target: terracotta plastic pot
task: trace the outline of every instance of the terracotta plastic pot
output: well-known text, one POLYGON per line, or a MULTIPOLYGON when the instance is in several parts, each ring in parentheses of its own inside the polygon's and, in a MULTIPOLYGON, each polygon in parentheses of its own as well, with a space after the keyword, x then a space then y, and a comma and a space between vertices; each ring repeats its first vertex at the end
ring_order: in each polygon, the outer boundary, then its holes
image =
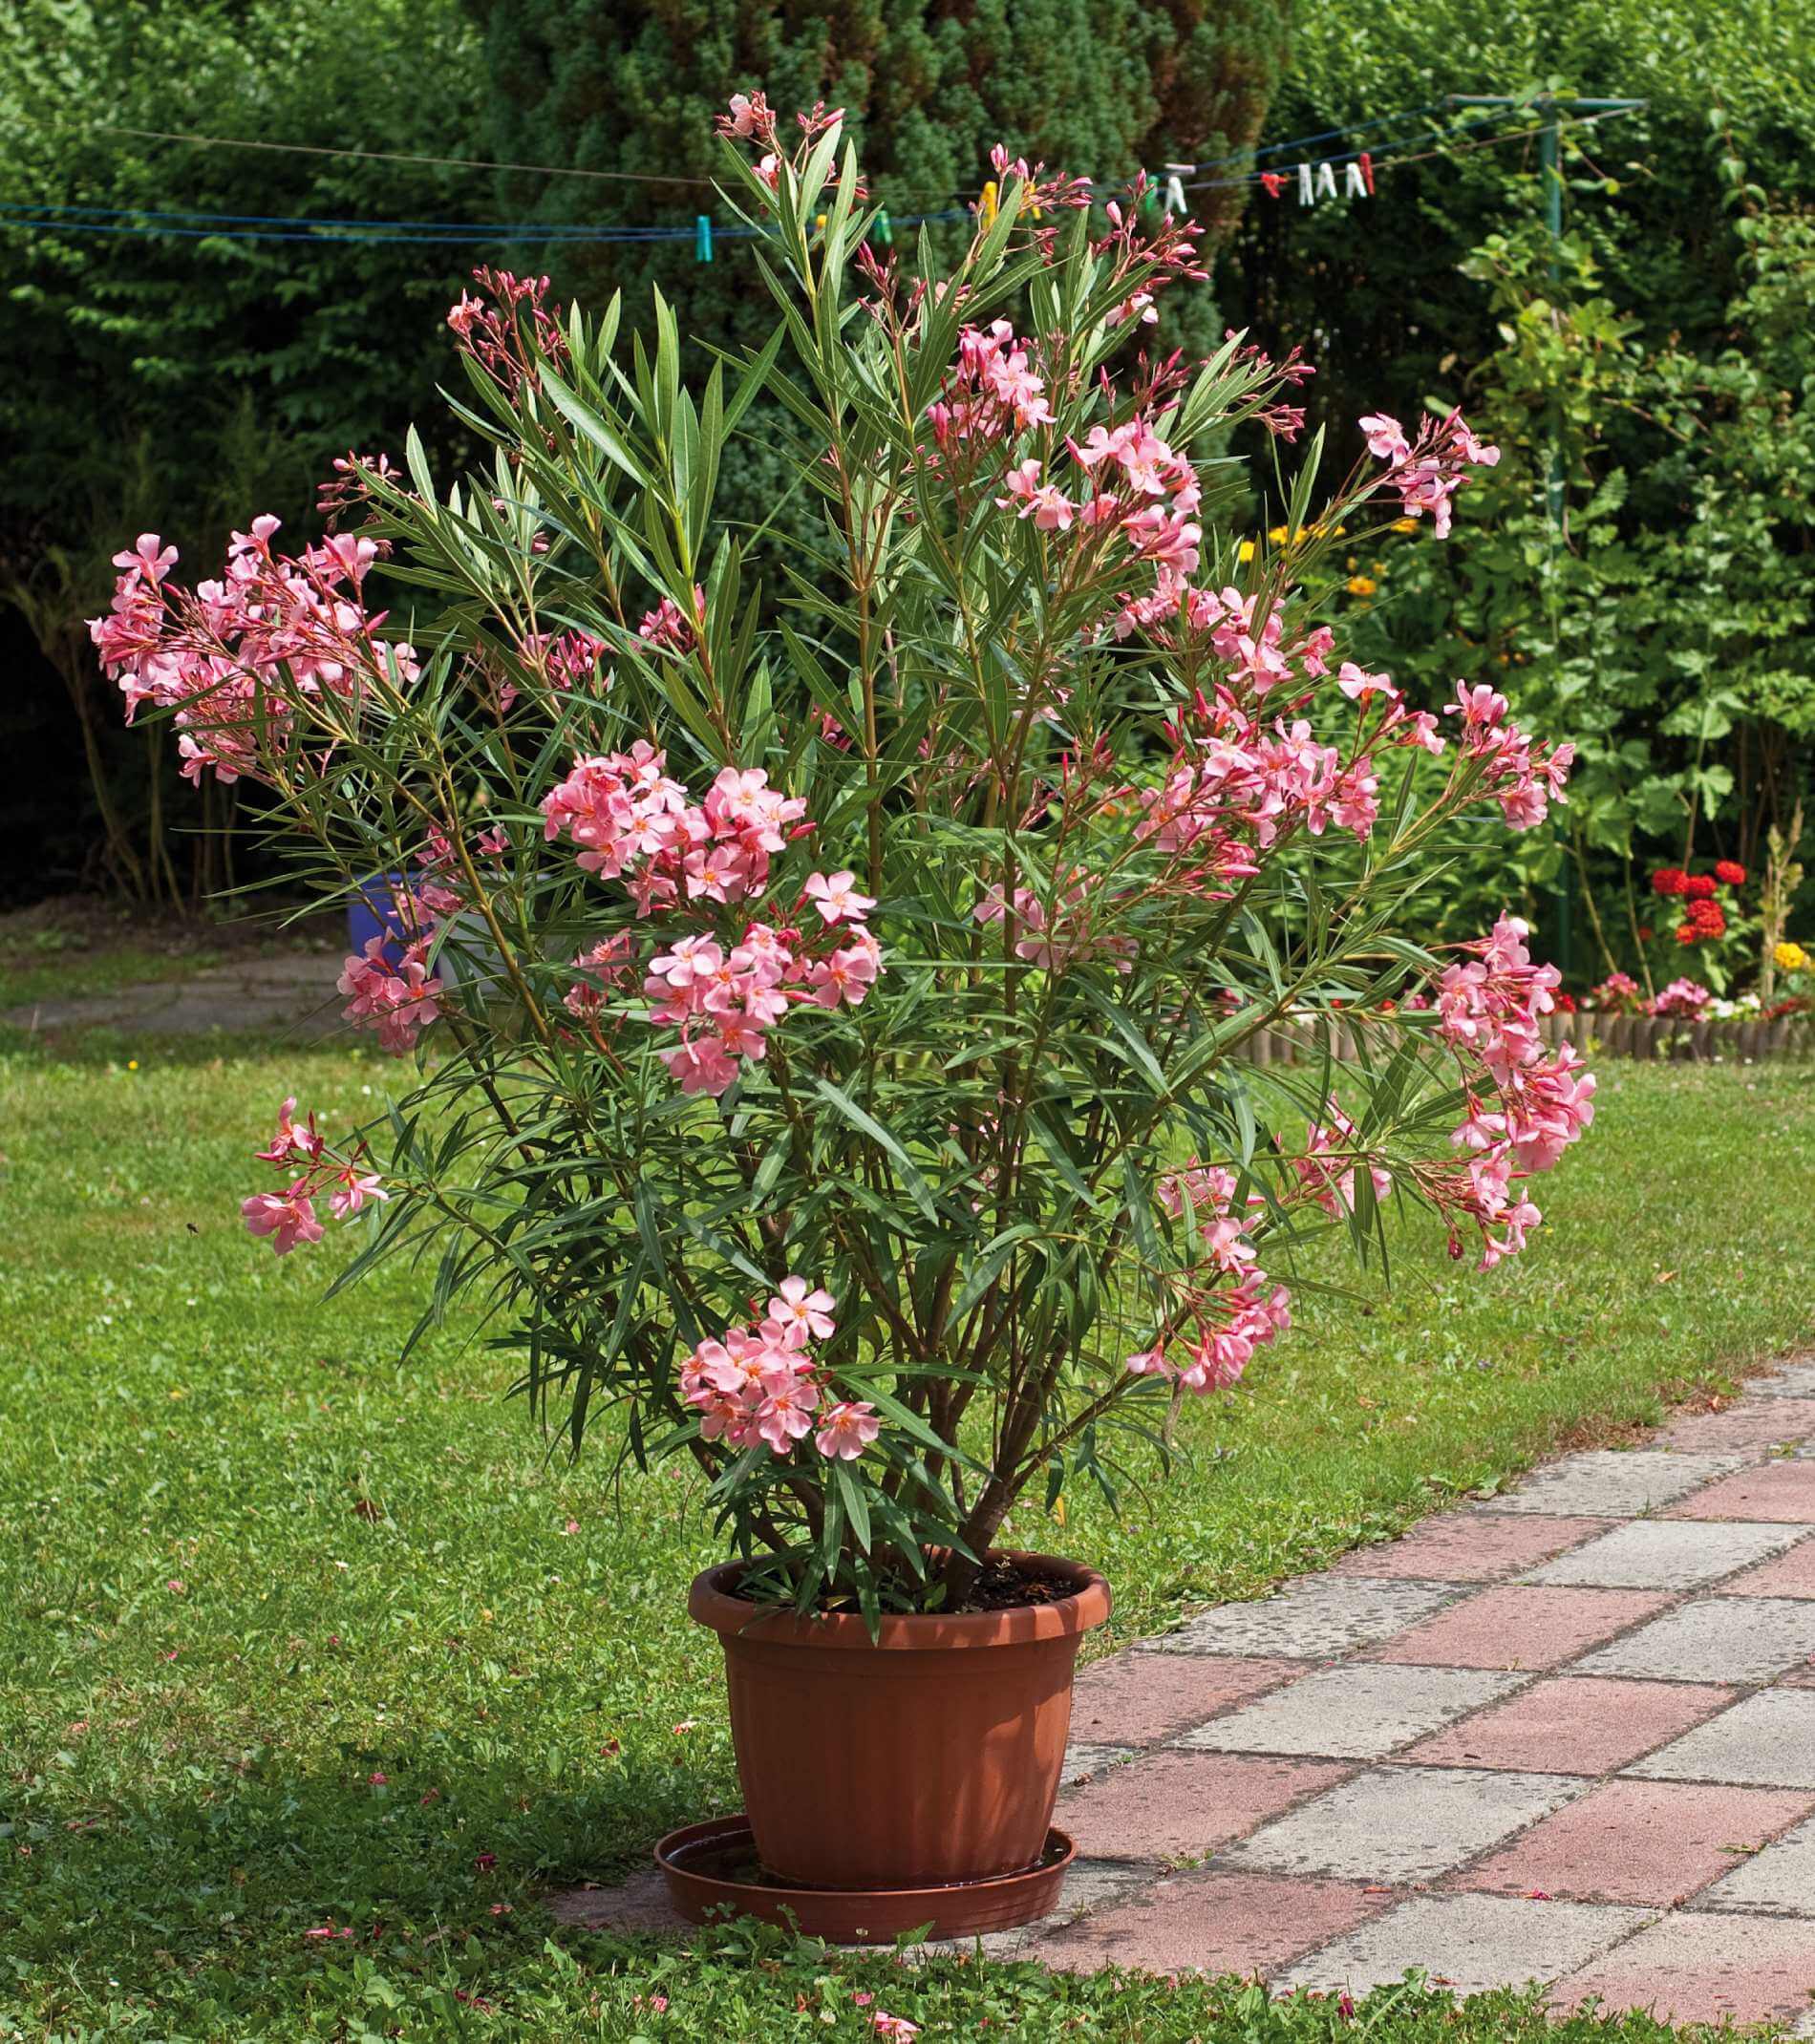
POLYGON ((1033 1867, 1045 1850, 1069 1731, 1074 1666, 1082 1635, 1108 1618, 1112 1604, 1106 1580, 1084 1565, 1036 1554, 1002 1557, 1077 1586, 1073 1594, 1053 1603, 972 1615, 886 1615, 874 1641, 861 1616, 806 1617, 763 1609, 733 1594, 744 1564, 731 1563, 699 1574, 691 1589, 689 1614, 719 1634, 725 1653, 731 1721, 746 1809, 762 1866, 774 1877, 808 1888, 903 1888, 988 1879, 1033 1867))

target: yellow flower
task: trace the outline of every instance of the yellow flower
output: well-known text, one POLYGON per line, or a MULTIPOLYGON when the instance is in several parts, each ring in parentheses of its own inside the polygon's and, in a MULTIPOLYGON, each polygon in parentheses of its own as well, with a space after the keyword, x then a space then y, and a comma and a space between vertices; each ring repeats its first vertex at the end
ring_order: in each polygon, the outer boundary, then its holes
POLYGON ((1286 543, 1290 538, 1290 531, 1287 526, 1282 525, 1270 529, 1268 536, 1270 543, 1276 545, 1286 543))
POLYGON ((1801 945, 1790 941, 1783 941, 1775 946, 1773 953, 1774 961, 1779 969, 1787 972, 1799 971, 1806 968, 1810 962, 1808 954, 1801 945))
POLYGON ((1377 591, 1377 584, 1368 576, 1358 574, 1350 577, 1345 586, 1351 594, 1361 597, 1370 597, 1377 591))
POLYGON ((1252 562, 1256 549, 1256 543, 1250 540, 1245 540, 1238 544, 1238 561, 1243 564, 1252 562))
POLYGON ((1418 522, 1410 518, 1401 518, 1393 522, 1390 529, 1402 533, 1408 533, 1416 531, 1418 522))
POLYGON ((129 1059, 127 1065, 127 1070, 135 1072, 139 1068, 138 1059, 129 1059))

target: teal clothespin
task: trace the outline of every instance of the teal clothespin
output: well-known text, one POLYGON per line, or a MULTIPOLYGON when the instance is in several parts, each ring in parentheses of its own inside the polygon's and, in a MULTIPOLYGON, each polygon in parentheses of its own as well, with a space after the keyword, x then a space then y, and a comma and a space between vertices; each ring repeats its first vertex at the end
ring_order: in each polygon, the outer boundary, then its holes
POLYGON ((714 259, 712 221, 708 215, 696 215, 695 250, 697 262, 710 264, 714 259))
POLYGON ((873 227, 873 239, 879 246, 886 248, 892 245, 892 225, 886 208, 880 208, 876 216, 873 227))

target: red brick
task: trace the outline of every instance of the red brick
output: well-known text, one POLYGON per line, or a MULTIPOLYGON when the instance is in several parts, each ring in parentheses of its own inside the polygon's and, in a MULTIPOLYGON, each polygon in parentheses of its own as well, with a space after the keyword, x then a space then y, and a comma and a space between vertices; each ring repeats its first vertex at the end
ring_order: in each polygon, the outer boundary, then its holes
POLYGON ((1205 1854, 1236 1840, 1300 1799, 1347 1778, 1355 1770, 1336 1762, 1163 1751, 1110 1769, 1081 1788, 1061 1796, 1056 1820, 1075 1838, 1080 1855, 1099 1858, 1147 1859, 1205 1854))
POLYGON ((1160 1972, 1189 1969, 1246 1976, 1270 1973, 1377 1914, 1396 1899, 1383 1888, 1371 1892, 1360 1884, 1294 1877, 1211 1870, 1179 1875, 1132 1899, 1016 1952, 1062 1970, 1090 1971, 1110 1964, 1160 1972))
POLYGON ((1288 1660, 1124 1651, 1091 1667, 1078 1675, 1074 1697, 1071 1735, 1075 1741, 1105 1745, 1143 1746, 1201 1724, 1221 1710, 1305 1673, 1305 1663, 1288 1660))
POLYGON ((1665 1515, 1672 1518, 1815 1523, 1815 1460, 1777 1460, 1739 1472, 1691 1494, 1665 1515))
POLYGON ((1753 1398, 1720 1412, 1685 1416, 1658 1436, 1659 1444, 1693 1452, 1736 1451, 1800 1440, 1815 1435, 1815 1399, 1753 1398))
POLYGON ((1539 1891, 1554 1899, 1671 1906, 1732 1869, 1741 1858, 1727 1847, 1762 1844, 1794 1823, 1815 1804, 1807 1792, 1774 1791, 1643 1780, 1614 1780, 1557 1812, 1454 1883, 1463 1889, 1519 1895, 1539 1891))
POLYGON ((1552 1989, 1551 2001, 1567 2008, 1597 1995, 1610 2011, 1644 2008, 1677 2023, 1756 2022, 1805 2012, 1815 1976, 1815 1923, 1676 1912, 1643 1930, 1552 1989))
POLYGON ((1514 1697, 1451 1726, 1397 1757, 1403 1761, 1583 1775, 1612 1773, 1678 1735, 1731 1702, 1737 1692, 1711 1685, 1557 1676, 1540 1681, 1514 1697))
POLYGON ((1469 1511, 1446 1514, 1417 1524, 1402 1539, 1352 1551, 1327 1572, 1332 1575, 1454 1581, 1491 1581, 1518 1574, 1607 1529, 1604 1520, 1469 1511))
POLYGON ((1721 1596, 1815 1597, 1815 1538, 1805 1538, 1786 1552, 1719 1586, 1721 1596))
POLYGON ((1615 1589, 1502 1585, 1460 1602, 1370 1651, 1370 1658, 1420 1665, 1493 1669, 1538 1669, 1551 1667, 1655 1614, 1673 1600, 1663 1594, 1615 1589))

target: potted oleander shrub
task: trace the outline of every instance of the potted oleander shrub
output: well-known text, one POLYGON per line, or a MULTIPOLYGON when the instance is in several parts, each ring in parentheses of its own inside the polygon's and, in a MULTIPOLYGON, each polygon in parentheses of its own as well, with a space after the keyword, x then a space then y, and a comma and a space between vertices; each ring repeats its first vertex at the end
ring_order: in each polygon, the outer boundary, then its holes
POLYGON ((487 458, 462 479, 352 455, 325 492, 329 537, 287 553, 273 518, 252 521, 218 580, 184 588, 154 535, 123 554, 116 605, 93 634, 129 706, 174 721, 187 768, 253 783, 303 882, 344 902, 373 874, 406 874, 404 945, 348 958, 346 1019, 417 1067, 408 1097, 369 1129, 332 1142, 288 1101, 244 1219, 281 1254, 347 1221, 367 1231, 341 1283, 395 1258, 423 1259, 427 1313, 476 1296, 523 1364, 522 1391, 578 1448, 601 1425, 638 1465, 676 1456, 695 1466, 729 1558, 694 1584, 691 1613, 722 1638, 748 1821, 770 1877, 822 1891, 985 1887, 1045 1863, 1078 1641, 1109 1613, 1108 1586, 1084 1562, 1002 1549, 1007 1514, 1165 1457, 1175 1405, 1228 1387, 1289 1329, 1292 1268, 1321 1234, 1373 1254, 1389 1203, 1421 1210, 1485 1266, 1519 1248, 1539 1218, 1527 1189, 1590 1120, 1593 1079, 1538 1035, 1557 982, 1515 921, 1437 954, 1407 933, 1463 818, 1528 829, 1561 798, 1571 749, 1529 738, 1485 688, 1424 709, 1344 657, 1324 613, 1356 533, 1393 525, 1435 544, 1482 446, 1459 417, 1362 421, 1370 453, 1314 502, 1322 453, 1292 399, 1308 371, 1232 337, 1206 362, 1146 351, 1153 301, 1197 277, 1193 228, 998 156, 999 204, 944 273, 926 246, 883 250, 839 117, 817 111, 784 137, 758 95, 726 117, 727 198, 750 232, 739 256, 778 303, 774 341, 743 360, 687 351, 658 298, 650 340, 548 300, 545 283, 485 272, 449 315, 468 381, 458 414, 487 458), (765 595, 714 493, 762 393, 812 524, 765 595), (1285 462, 1283 543, 1243 538, 1251 479, 1225 451, 1242 427, 1285 462), (1314 1054, 1270 1066, 1245 1054, 1285 1017, 1314 1054))

